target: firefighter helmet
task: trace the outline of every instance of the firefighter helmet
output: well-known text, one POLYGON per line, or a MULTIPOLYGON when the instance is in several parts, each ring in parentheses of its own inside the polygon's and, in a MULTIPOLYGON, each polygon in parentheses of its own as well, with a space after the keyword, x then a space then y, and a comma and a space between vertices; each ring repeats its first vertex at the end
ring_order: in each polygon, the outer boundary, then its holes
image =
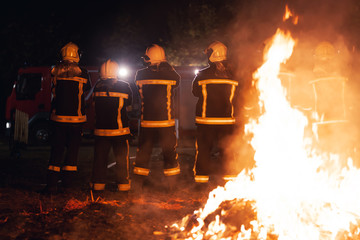
POLYGON ((318 44, 315 50, 315 58, 322 61, 330 60, 330 59, 334 58, 335 54, 335 49, 334 47, 331 43, 327 42, 322 42, 318 44))
POLYGON ((104 63, 102 65, 100 69, 100 78, 105 80, 106 79, 113 78, 117 78, 118 77, 118 73, 119 67, 117 63, 116 62, 109 59, 104 63))
POLYGON ((64 46, 61 50, 62 59, 65 60, 76 62, 79 62, 80 58, 79 56, 78 49, 79 49, 77 45, 71 42, 70 42, 64 46))
POLYGON ((210 62, 216 62, 223 61, 227 59, 227 47, 222 43, 218 41, 215 41, 209 45, 204 51, 205 54, 207 55, 210 62))
POLYGON ((164 49, 160 46, 156 44, 153 44, 153 45, 147 48, 145 54, 143 58, 145 62, 150 64, 151 65, 166 61, 166 58, 164 49))

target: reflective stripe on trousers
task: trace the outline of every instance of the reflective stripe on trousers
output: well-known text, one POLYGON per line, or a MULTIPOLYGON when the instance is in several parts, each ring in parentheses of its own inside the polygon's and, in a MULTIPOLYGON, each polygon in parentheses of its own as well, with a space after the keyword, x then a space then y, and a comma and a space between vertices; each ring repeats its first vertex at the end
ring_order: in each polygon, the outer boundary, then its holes
POLYGON ((164 175, 167 176, 172 176, 180 174, 180 167, 178 164, 178 166, 174 168, 164 169, 164 175))
POLYGON ((209 180, 209 176, 207 175, 195 175, 195 182, 200 183, 207 183, 209 180))
POLYGON ((77 171, 77 166, 71 166, 67 165, 69 166, 63 166, 62 169, 64 171, 77 171))
POLYGON ((134 170, 134 174, 145 176, 148 176, 150 172, 150 170, 146 168, 136 167, 134 167, 133 172, 134 170))
POLYGON ((129 191, 131 189, 131 185, 130 182, 127 184, 118 184, 117 187, 118 185, 118 190, 121 191, 129 191))

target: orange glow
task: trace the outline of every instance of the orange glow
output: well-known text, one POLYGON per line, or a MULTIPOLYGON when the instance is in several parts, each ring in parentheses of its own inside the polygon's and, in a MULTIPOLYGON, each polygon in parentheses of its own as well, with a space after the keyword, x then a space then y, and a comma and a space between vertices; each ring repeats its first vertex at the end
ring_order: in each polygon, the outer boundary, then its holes
POLYGON ((223 187, 219 186, 209 193, 209 197, 204 207, 194 212, 196 223, 189 230, 185 230, 190 216, 183 218, 181 223, 171 226, 184 232, 187 239, 243 239, 269 239, 268 235, 275 235, 277 239, 315 239, 359 239, 360 230, 358 226, 360 222, 360 188, 358 184, 360 180, 360 170, 354 167, 350 156, 345 168, 340 163, 340 156, 332 153, 322 152, 314 147, 312 143, 312 138, 305 137, 304 131, 308 124, 308 119, 301 111, 292 108, 286 97, 286 93, 279 78, 280 66, 286 63, 291 56, 296 43, 290 33, 278 29, 265 49, 263 63, 253 75, 255 85, 259 92, 259 104, 263 114, 257 119, 252 119, 245 127, 246 133, 252 135, 251 144, 255 152, 254 159, 257 165, 249 172, 242 171, 235 180, 227 182, 223 187), (229 237, 226 233, 230 231, 230 227, 220 220, 228 213, 223 209, 206 228, 205 219, 217 210, 222 203, 231 200, 238 200, 239 203, 246 202, 250 203, 257 215, 256 219, 250 222, 251 227, 241 226, 234 235, 229 237))

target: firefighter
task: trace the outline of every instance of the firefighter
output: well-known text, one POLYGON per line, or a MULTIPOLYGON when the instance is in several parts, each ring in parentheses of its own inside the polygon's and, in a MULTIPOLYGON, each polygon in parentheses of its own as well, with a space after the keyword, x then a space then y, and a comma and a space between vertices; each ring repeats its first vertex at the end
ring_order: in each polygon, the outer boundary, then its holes
POLYGON ((224 160, 224 154, 226 147, 226 139, 231 136, 235 128, 234 104, 236 100, 239 82, 234 80, 232 71, 227 60, 227 47, 219 41, 215 41, 208 46, 204 52, 208 58, 209 66, 199 71, 192 83, 192 92, 194 96, 198 98, 196 106, 196 115, 195 122, 197 126, 196 137, 196 151, 194 171, 194 181, 202 186, 207 186, 210 179, 216 182, 220 181, 222 182, 236 177, 236 173, 228 169, 224 160), (211 164, 211 160, 215 147, 217 147, 220 158, 215 166, 211 164))
POLYGON ((314 78, 309 82, 313 89, 314 99, 313 112, 314 110, 313 129, 316 129, 315 134, 315 138, 319 148, 326 151, 338 153, 345 152, 347 148, 350 148, 350 139, 351 133, 348 132, 349 124, 348 117, 347 104, 345 100, 347 89, 346 90, 347 78, 341 74, 341 62, 339 62, 339 57, 335 48, 331 43, 325 41, 318 44, 315 49, 314 60, 314 66, 313 70, 314 78))
POLYGON ((52 93, 51 114, 50 119, 53 125, 53 132, 50 157, 48 169, 47 185, 43 192, 54 194, 58 192, 57 182, 62 178, 62 188, 67 189, 73 186, 73 181, 77 171, 77 165, 78 151, 80 146, 82 131, 82 125, 87 121, 85 111, 85 92, 91 88, 91 84, 87 70, 78 65, 80 58, 77 45, 69 41, 61 50, 62 60, 51 70, 52 78, 52 93), (65 160, 62 158, 66 148, 65 160))
POLYGON ((107 60, 100 68, 100 79, 95 86, 93 94, 95 109, 95 129, 94 131, 95 139, 94 160, 91 186, 93 190, 102 192, 105 188, 107 167, 107 161, 109 153, 112 147, 116 162, 115 169, 117 188, 119 192, 128 192, 130 189, 129 164, 129 141, 130 131, 127 114, 131 107, 132 101, 132 92, 129 83, 118 79, 118 72, 119 68, 117 63, 111 60, 107 60))
POLYGON ((152 182, 149 180, 150 168, 149 164, 153 146, 155 142, 159 142, 162 149, 164 165, 163 168, 163 173, 167 180, 165 181, 171 185, 166 187, 175 187, 176 182, 176 178, 180 173, 180 169, 178 161, 178 157, 176 151, 177 142, 175 130, 174 105, 174 90, 179 85, 180 77, 171 65, 167 62, 164 49, 158 45, 154 44, 147 48, 143 59, 147 67, 143 69, 138 70, 135 77, 135 82, 138 88, 141 99, 142 112, 141 113, 139 137, 139 142, 133 171, 135 175, 142 179, 144 184, 152 182))

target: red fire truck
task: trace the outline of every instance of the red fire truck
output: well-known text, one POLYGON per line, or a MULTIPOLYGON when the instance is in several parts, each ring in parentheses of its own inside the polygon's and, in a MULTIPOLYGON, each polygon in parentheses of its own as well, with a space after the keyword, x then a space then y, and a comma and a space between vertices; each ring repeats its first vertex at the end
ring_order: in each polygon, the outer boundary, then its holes
MULTIPOLYGON (((50 123, 49 118, 50 114, 51 94, 51 67, 46 66, 42 67, 30 67, 20 68, 18 72, 18 77, 14 84, 11 94, 7 99, 6 108, 6 128, 7 134, 12 140, 14 136, 14 128, 16 120, 15 118, 16 112, 23 112, 28 118, 27 124, 28 134, 27 138, 29 144, 35 145, 48 143, 50 134, 50 123)), ((176 100, 177 106, 175 115, 177 119, 178 132, 184 130, 185 132, 195 129, 194 118, 195 120, 195 99, 191 93, 191 83, 195 75, 196 67, 177 67, 176 69, 182 78, 180 85, 176 92, 176 100)), ((137 133, 138 124, 138 120, 140 113, 140 100, 133 80, 134 78, 135 70, 128 70, 128 77, 123 77, 128 81, 133 90, 133 110, 130 114, 130 127, 133 132, 137 133)), ((90 136, 94 127, 94 110, 89 98, 87 102, 86 112, 87 116, 87 121, 84 125, 84 135, 90 136)), ((85 67, 88 71, 93 87, 99 78, 98 67, 85 67)))

